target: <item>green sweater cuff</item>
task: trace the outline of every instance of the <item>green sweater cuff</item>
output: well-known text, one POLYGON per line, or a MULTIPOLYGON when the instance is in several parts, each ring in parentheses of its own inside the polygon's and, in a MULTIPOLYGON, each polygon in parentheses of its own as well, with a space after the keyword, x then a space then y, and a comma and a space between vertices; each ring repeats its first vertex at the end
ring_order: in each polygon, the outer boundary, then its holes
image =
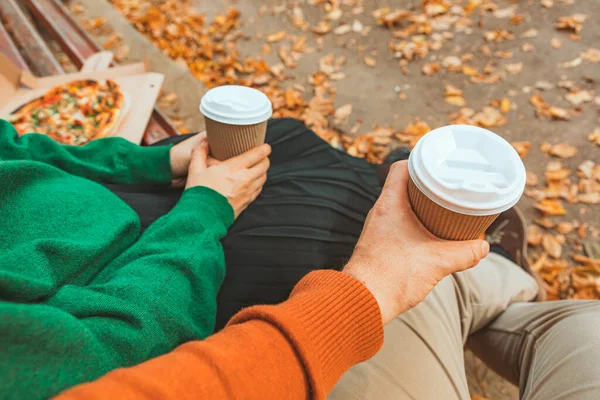
MULTIPOLYGON (((212 189, 204 186, 196 186, 185 190, 176 207, 182 211, 188 211, 192 210, 197 212, 214 214, 224 224, 227 229, 233 224, 235 218, 233 209, 226 197, 212 189)), ((204 221, 204 223, 209 224, 209 221, 204 221)))
POLYGON ((172 173, 170 159, 170 150, 172 145, 163 146, 145 147, 138 146, 132 149, 131 144, 123 140, 119 149, 120 157, 118 157, 122 164, 120 169, 122 173, 121 177, 123 182, 148 183, 171 183, 172 179, 172 173))

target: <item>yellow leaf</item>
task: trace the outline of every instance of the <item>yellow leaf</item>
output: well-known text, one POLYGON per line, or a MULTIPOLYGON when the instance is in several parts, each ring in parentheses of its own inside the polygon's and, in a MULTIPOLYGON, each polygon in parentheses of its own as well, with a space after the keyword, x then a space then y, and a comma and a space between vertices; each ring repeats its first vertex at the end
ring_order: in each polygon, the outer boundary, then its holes
POLYGON ((364 59, 365 64, 370 67, 375 67, 376 65, 376 61, 373 57, 367 56, 364 59))
POLYGON ((510 103, 509 99, 505 98, 504 97, 501 101, 500 106, 501 112, 505 114, 509 112, 510 110, 510 103))

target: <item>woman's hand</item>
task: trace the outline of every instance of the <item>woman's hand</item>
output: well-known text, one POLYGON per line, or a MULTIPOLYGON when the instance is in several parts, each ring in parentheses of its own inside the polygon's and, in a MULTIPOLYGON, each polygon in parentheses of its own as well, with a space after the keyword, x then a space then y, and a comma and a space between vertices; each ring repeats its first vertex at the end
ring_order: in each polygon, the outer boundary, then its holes
POLYGON ((252 203, 259 195, 267 178, 267 171, 270 165, 269 157, 272 148, 267 144, 259 146, 241 155, 222 162, 212 159, 208 157, 208 145, 206 139, 202 139, 197 147, 193 150, 187 178, 186 189, 197 186, 206 186, 218 192, 227 198, 233 209, 236 217, 252 203))
POLYGON ((170 161, 172 173, 172 186, 177 187, 184 187, 186 183, 186 179, 191 161, 192 151, 201 144, 206 137, 206 131, 203 131, 187 139, 186 139, 170 148, 170 161))
POLYGON ((388 323, 400 314, 412 308, 422 301, 440 280, 450 274, 468 269, 476 265, 489 252, 489 246, 484 240, 461 241, 448 241, 437 238, 424 227, 413 212, 407 195, 408 174, 407 161, 396 162, 392 166, 380 197, 368 215, 362 233, 351 258, 343 271, 360 280, 372 292, 380 307, 384 324, 388 323))

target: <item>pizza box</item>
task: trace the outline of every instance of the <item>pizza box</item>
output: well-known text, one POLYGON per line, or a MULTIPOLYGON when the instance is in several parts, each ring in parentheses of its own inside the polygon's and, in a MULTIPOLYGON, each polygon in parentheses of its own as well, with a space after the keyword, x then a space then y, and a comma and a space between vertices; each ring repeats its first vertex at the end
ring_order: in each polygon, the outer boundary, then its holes
POLYGON ((124 105, 118 125, 111 131, 110 136, 119 136, 135 143, 140 143, 152 113, 164 79, 164 75, 157 73, 149 73, 143 63, 139 63, 109 68, 113 55, 109 52, 100 52, 88 58, 79 72, 45 77, 37 77, 13 64, 7 57, 0 53, 0 118, 6 119, 9 115, 31 101, 43 95, 50 89, 59 85, 82 79, 101 80, 111 79, 119 84, 124 96, 124 105))

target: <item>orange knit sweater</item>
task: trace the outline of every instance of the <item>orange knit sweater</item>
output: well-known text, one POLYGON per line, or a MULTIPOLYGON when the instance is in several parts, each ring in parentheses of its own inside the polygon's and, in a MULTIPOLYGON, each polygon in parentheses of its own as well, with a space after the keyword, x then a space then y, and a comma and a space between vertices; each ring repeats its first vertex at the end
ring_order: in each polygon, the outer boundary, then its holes
POLYGON ((257 306, 246 309, 234 316, 225 329, 203 341, 190 342, 182 345, 170 353, 130 368, 116 370, 93 382, 77 386, 58 396, 59 400, 76 399, 261 399, 324 399, 335 383, 348 368, 373 356, 383 344, 383 329, 380 311, 376 300, 364 285, 345 273, 333 271, 317 271, 311 273, 300 281, 286 302, 273 306, 257 306))

